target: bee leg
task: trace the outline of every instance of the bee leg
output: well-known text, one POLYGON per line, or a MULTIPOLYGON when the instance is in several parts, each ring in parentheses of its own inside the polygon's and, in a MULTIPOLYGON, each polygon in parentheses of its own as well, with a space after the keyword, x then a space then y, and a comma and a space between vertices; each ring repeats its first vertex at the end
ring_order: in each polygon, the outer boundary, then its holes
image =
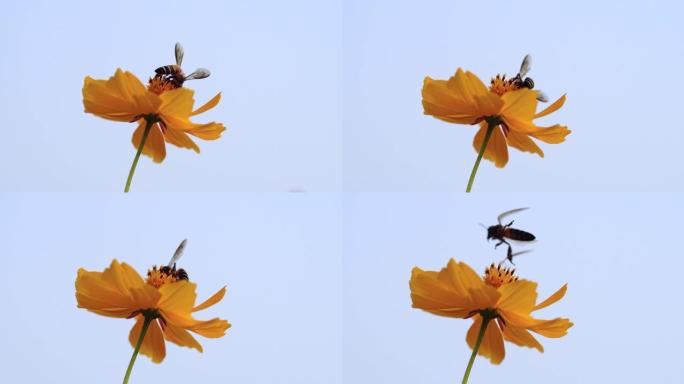
POLYGON ((504 240, 503 239, 501 240, 495 245, 495 250, 499 245, 504 244, 508 245, 510 248, 510 244, 504 240))
POLYGON ((505 226, 507 228, 512 226, 514 222, 514 221, 513 219, 510 223, 505 226))
POLYGON ((508 245, 507 258, 507 259, 512 265, 516 265, 515 264, 513 261, 513 257, 512 248, 509 243, 508 245))

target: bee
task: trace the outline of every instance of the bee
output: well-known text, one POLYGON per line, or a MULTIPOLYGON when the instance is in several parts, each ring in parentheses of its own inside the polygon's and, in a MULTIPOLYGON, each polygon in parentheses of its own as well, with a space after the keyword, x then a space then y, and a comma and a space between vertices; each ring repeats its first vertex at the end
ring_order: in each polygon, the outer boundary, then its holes
MULTIPOLYGON (((525 77, 531 68, 531 57, 528 53, 522 61, 520 69, 517 75, 508 81, 518 88, 524 88, 533 89, 535 84, 531 77, 525 77)), ((548 102, 548 98, 544 92, 537 90, 537 100, 543 102, 548 102)))
POLYGON ((155 70, 155 78, 163 79, 173 84, 175 88, 180 88, 186 80, 202 79, 210 76, 210 70, 203 68, 199 68, 190 74, 186 76, 181 68, 184 52, 182 45, 177 42, 175 46, 175 54, 176 64, 168 65, 160 67, 155 70))
POLYGON ((497 217, 498 224, 487 227, 487 240, 495 239, 499 241, 495 246, 495 249, 502 244, 508 245, 507 259, 511 261, 516 254, 513 253, 511 245, 507 240, 511 240, 527 242, 533 241, 537 238, 531 233, 511 227, 515 221, 512 221, 504 226, 501 221, 508 215, 528 209, 529 208, 519 208, 504 212, 497 217))
POLYGON ((187 243, 187 239, 184 239, 180 244, 171 259, 167 265, 160 268, 160 272, 170 275, 174 276, 178 280, 189 280, 187 272, 181 268, 176 270, 176 264, 177 262, 183 254, 185 247, 187 243))

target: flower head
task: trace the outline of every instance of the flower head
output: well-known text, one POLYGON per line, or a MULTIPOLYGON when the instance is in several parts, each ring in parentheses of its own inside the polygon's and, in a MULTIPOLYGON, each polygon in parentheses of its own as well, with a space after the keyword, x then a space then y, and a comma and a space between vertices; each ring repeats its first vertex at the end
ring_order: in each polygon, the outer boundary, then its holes
POLYGON ((554 303, 561 299, 566 293, 567 283, 543 302, 537 303, 536 282, 518 279, 511 270, 492 265, 486 269, 484 277, 478 276, 476 272, 463 262, 458 263, 452 259, 440 272, 424 271, 417 267, 413 269, 410 281, 411 296, 414 308, 418 308, 436 315, 474 320, 465 339, 470 347, 474 347, 484 317, 492 321, 488 323, 478 354, 488 358, 493 364, 498 364, 504 359, 505 353, 503 341, 506 340, 520 346, 532 347, 543 353, 543 347, 530 332, 531 331, 549 338, 558 338, 564 336, 573 323, 563 318, 544 320, 533 318, 531 313, 554 303))
POLYGON ((566 99, 564 95, 541 112, 536 113, 538 92, 524 87, 515 78, 506 80, 505 76, 498 76, 492 79, 490 87, 486 87, 480 79, 472 73, 459 68, 454 76, 447 80, 435 80, 429 77, 425 78, 422 93, 424 113, 444 121, 461 124, 479 124, 480 128, 475 136, 473 144, 476 152, 482 147, 488 123, 495 123, 495 127, 490 140, 485 149, 484 158, 494 162, 497 167, 504 167, 508 161, 508 146, 527 152, 535 153, 542 157, 544 153, 531 138, 552 144, 562 143, 570 132, 567 127, 558 124, 547 127, 541 127, 534 124, 533 120, 547 115, 561 108, 566 99))
POLYGON ((150 324, 140 349, 141 353, 151 358, 153 362, 160 363, 164 358, 166 353, 164 340, 203 352, 202 346, 188 331, 210 338, 222 337, 231 325, 225 320, 217 318, 205 321, 193 319, 192 313, 207 308, 221 301, 226 291, 225 287, 200 304, 195 306, 196 294, 196 284, 187 280, 187 274, 166 267, 152 268, 144 280, 130 265, 113 260, 110 266, 102 272, 92 272, 79 268, 75 284, 78 307, 104 316, 120 318, 135 318, 136 322, 129 335, 129 341, 134 348, 143 327, 144 319, 150 317, 154 319, 150 324))
POLYGON ((213 122, 202 124, 191 123, 190 117, 205 112, 218 104, 221 97, 220 93, 199 108, 193 111, 194 99, 194 91, 183 87, 178 87, 170 81, 159 77, 151 78, 146 88, 134 74, 117 69, 116 73, 107 80, 96 80, 89 77, 85 77, 83 89, 83 100, 85 112, 94 114, 105 119, 124 122, 137 122, 138 126, 133 134, 132 143, 137 149, 141 142, 147 122, 153 124, 143 148, 142 153, 152 158, 154 162, 161 163, 166 155, 165 142, 184 148, 193 149, 197 154, 201 151, 188 134, 205 140, 217 140, 225 129, 224 124, 213 122))

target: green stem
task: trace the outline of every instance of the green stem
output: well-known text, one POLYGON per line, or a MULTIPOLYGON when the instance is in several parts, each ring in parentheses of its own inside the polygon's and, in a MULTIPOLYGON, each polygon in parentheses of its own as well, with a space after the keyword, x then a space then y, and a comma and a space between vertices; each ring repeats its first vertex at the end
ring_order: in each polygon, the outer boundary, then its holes
POLYGON ((494 128, 500 124, 499 118, 487 118, 488 127, 481 147, 479 151, 478 156, 472 170, 466 189, 466 193, 470 193, 472 188, 473 183, 482 158, 491 136, 493 132, 494 128))
POLYGON ((138 147, 136 155, 130 169, 125 188, 124 192, 128 193, 130 189, 130 185, 141 154, 152 126, 155 122, 154 119, 146 117, 146 126, 140 143, 138 147))
POLYGON ((492 318, 486 315, 483 315, 482 325, 481 325, 475 345, 474 345, 472 353, 464 375, 463 377, 462 384, 467 384, 471 370, 476 356, 483 339, 488 324, 492 318))
POLYGON ((150 324, 154 319, 154 317, 149 315, 145 315, 145 319, 142 328, 141 332, 132 356, 129 363, 123 382, 123 384, 127 384, 132 371, 133 366, 140 349, 146 333, 150 324))

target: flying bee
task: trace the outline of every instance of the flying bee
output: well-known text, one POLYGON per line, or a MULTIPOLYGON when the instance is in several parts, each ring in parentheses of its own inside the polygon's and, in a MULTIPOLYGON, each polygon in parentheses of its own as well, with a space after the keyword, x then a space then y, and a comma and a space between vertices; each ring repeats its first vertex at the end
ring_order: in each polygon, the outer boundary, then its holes
POLYGON ((506 240, 511 240, 527 242, 533 241, 537 238, 531 233, 511 227, 515 221, 512 221, 504 226, 501 221, 508 215, 528 209, 529 208, 519 208, 504 212, 497 217, 498 224, 487 227, 487 240, 495 239, 499 241, 495 246, 495 249, 502 244, 508 245, 507 259, 512 260, 515 255, 512 252, 511 244, 506 240))
MULTIPOLYGON (((531 57, 528 53, 522 61, 520 69, 517 75, 509 80, 510 83, 514 85, 518 88, 524 88, 533 89, 535 84, 531 77, 525 77, 531 68, 531 57)), ((544 92, 537 90, 537 100, 543 102, 548 102, 548 98, 544 92)))
POLYGON ((210 76, 210 70, 203 68, 199 68, 190 74, 186 76, 181 68, 184 52, 182 45, 177 42, 175 46, 175 54, 176 64, 168 65, 160 67, 155 70, 156 75, 155 78, 163 79, 173 84, 175 88, 180 88, 186 80, 202 79, 210 76))
POLYGON ((187 272, 181 268, 176 270, 176 264, 177 262, 183 254, 185 247, 187 243, 187 239, 184 239, 180 244, 171 259, 167 265, 160 268, 160 272, 173 276, 178 280, 189 280, 187 272))

